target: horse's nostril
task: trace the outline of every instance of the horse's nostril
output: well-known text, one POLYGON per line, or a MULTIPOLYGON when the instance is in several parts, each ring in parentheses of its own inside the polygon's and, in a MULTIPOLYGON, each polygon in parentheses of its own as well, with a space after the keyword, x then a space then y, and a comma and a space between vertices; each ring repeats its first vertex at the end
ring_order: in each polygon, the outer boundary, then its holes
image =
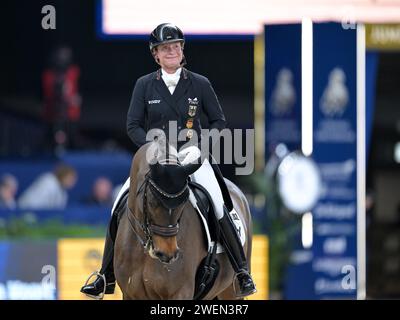
POLYGON ((179 253, 179 251, 176 251, 173 256, 170 256, 160 251, 155 251, 154 253, 157 258, 162 262, 167 264, 172 262, 173 261, 178 257, 179 253))
POLYGON ((162 262, 167 263, 172 259, 170 258, 165 254, 160 251, 156 251, 155 254, 158 259, 162 262))

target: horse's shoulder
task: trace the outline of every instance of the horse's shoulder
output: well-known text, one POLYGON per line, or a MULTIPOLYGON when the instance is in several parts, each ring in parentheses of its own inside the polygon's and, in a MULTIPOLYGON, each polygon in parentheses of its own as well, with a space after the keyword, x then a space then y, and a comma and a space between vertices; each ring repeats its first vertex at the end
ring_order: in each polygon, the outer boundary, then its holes
POLYGON ((224 177, 224 179, 233 202, 239 205, 238 200, 246 209, 248 206, 248 202, 246 197, 242 191, 235 183, 228 179, 224 177))
POLYGON ((239 187, 233 182, 227 178, 224 177, 225 182, 229 191, 230 192, 234 192, 241 196, 243 195, 244 197, 243 193, 239 187))

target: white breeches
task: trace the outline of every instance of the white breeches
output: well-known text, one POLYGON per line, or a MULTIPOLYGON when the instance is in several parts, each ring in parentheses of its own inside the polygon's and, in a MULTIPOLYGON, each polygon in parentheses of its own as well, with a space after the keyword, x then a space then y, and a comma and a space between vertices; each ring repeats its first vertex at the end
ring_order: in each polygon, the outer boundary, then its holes
MULTIPOLYGON (((205 188, 211 196, 214 208, 215 213, 218 220, 222 218, 224 214, 223 205, 224 207, 224 202, 221 190, 211 165, 207 159, 205 159, 199 169, 191 175, 191 179, 205 188)), ((192 146, 185 149, 179 153, 179 158, 182 158, 181 163, 185 164, 193 161, 200 153, 199 148, 192 146)), ((112 207, 111 214, 113 213, 120 199, 125 191, 129 189, 130 185, 130 178, 128 178, 120 190, 112 207)))
POLYGON ((211 196, 214 208, 215 214, 218 220, 222 218, 224 214, 223 205, 224 207, 224 202, 221 190, 218 182, 211 165, 206 158, 203 163, 199 169, 191 175, 191 179, 205 188, 211 196))

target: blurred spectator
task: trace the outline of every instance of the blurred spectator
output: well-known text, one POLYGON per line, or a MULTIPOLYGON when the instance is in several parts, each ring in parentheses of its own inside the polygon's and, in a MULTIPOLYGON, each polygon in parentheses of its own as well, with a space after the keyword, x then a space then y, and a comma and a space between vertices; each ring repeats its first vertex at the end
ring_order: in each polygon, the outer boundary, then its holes
POLYGON ((12 175, 10 174, 5 174, 1 177, 0 182, 0 208, 15 209, 16 207, 16 201, 15 197, 18 189, 18 182, 16 178, 12 175))
POLYGON ((112 183, 108 178, 104 177, 98 177, 93 184, 91 196, 87 199, 86 203, 91 204, 102 205, 107 206, 111 206, 113 202, 112 195, 112 187, 113 189, 112 183))
POLYGON ((71 189, 76 183, 78 177, 75 169, 70 166, 64 164, 60 164, 51 172, 45 173, 38 177, 23 193, 18 200, 19 207, 33 209, 63 209, 66 207, 68 200, 67 190, 71 189))
POLYGON ((77 135, 77 123, 80 118, 81 110, 81 97, 78 90, 78 82, 80 74, 80 70, 78 66, 73 63, 73 56, 72 49, 67 46, 60 46, 53 51, 51 55, 49 68, 45 69, 42 76, 42 80, 44 100, 44 119, 49 125, 50 134, 51 139, 50 146, 56 150, 63 150, 67 147, 75 148, 78 140, 77 135))

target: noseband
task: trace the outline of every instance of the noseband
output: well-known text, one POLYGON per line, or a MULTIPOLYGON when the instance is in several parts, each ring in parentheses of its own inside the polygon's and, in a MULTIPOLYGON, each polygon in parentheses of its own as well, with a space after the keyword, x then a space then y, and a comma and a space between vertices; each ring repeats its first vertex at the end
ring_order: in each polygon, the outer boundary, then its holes
MULTIPOLYGON (((128 219, 131 225, 132 229, 137 236, 141 244, 147 249, 148 249, 152 246, 153 242, 152 236, 157 235, 163 237, 168 237, 177 236, 179 229, 179 223, 181 216, 179 218, 176 224, 165 226, 161 226, 153 223, 149 214, 147 206, 147 195, 149 184, 153 187, 156 192, 167 198, 172 199, 176 198, 180 196, 187 190, 188 186, 187 180, 184 187, 178 192, 174 194, 168 193, 160 188, 150 177, 149 172, 145 175, 145 179, 138 191, 137 196, 144 189, 143 200, 143 210, 144 220, 142 224, 134 214, 128 205, 129 212, 128 219), (135 223, 139 225, 145 236, 145 241, 139 236, 134 227, 131 219, 131 215, 135 219, 135 223)), ((167 208, 171 214, 172 209, 167 208)))

